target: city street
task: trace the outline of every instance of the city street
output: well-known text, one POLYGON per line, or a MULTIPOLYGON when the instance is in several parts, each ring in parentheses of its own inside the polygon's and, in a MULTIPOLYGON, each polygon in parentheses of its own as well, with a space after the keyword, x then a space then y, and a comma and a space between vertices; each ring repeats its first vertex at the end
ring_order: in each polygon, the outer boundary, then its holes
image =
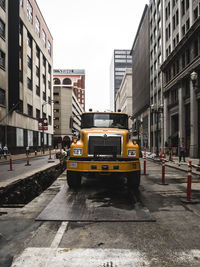
MULTIPOLYGON (((186 198, 186 189, 187 173, 182 171, 166 167, 166 185, 160 185, 161 179, 161 165, 151 160, 147 160, 147 175, 142 175, 142 180, 139 191, 130 191, 122 180, 97 179, 93 180, 84 179, 80 191, 74 192, 66 187, 66 176, 65 172, 45 191, 38 197, 22 208, 1 208, 1 211, 8 212, 0 217, 0 248, 0 265, 5 266, 58 266, 117 267, 122 266, 184 266, 200 266, 200 260, 199 224, 200 204, 184 204, 181 200, 186 198)), ((199 176, 193 176, 192 198, 199 198, 200 191, 199 176)), ((141 167, 144 164, 141 159, 141 167)))

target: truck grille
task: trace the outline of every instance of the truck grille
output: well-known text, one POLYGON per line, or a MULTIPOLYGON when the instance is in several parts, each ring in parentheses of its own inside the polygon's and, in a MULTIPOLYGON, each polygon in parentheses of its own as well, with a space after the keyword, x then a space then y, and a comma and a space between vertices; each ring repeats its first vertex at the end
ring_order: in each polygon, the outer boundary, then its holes
POLYGON ((122 139, 120 135, 115 136, 111 136, 104 134, 106 135, 96 136, 89 136, 88 145, 88 154, 91 155, 97 156, 102 155, 112 155, 114 156, 121 155, 122 139))

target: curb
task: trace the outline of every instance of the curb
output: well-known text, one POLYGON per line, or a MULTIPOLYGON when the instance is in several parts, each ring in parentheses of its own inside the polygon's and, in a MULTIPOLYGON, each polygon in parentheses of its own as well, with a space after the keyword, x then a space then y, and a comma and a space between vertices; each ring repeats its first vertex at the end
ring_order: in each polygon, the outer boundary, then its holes
MULTIPOLYGON (((182 169, 179 167, 175 165, 174 166, 172 165, 168 165, 167 162, 168 162, 170 161, 166 161, 166 165, 168 167, 170 167, 184 172, 188 172, 188 170, 182 169)), ((148 160, 149 160, 156 163, 161 165, 161 164, 160 160, 156 160, 148 158, 148 160)), ((200 176, 200 171, 198 171, 192 170, 192 174, 199 176, 200 176)), ((197 165, 192 165, 193 168, 197 168, 199 166, 197 165)))

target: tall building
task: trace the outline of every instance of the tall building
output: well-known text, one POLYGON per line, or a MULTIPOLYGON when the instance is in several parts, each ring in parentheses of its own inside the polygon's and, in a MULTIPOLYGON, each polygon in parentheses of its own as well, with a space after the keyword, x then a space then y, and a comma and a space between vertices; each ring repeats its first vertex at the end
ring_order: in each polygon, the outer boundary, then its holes
POLYGON ((119 88, 120 88, 121 83, 126 70, 126 68, 132 68, 132 57, 130 54, 130 50, 114 50, 114 53, 111 61, 110 70, 110 108, 111 110, 115 110, 115 97, 119 88))
POLYGON ((163 141, 164 143, 163 136, 163 93, 162 78, 161 65, 163 61, 163 45, 164 41, 163 36, 163 29, 164 25, 163 16, 163 6, 165 1, 159 0, 150 0, 149 7, 149 11, 150 41, 150 104, 152 108, 150 109, 151 115, 151 126, 150 130, 151 134, 150 145, 152 152, 158 152, 158 148, 163 147, 163 141))
MULTIPOLYGON (((126 69, 126 71, 120 86, 119 90, 117 92, 115 100, 116 106, 116 111, 118 111, 120 109, 122 113, 127 113, 131 118, 132 114, 132 75, 132 69, 126 69)), ((132 121, 133 120, 129 119, 129 129, 131 129, 132 125, 132 121)))
POLYGON ((146 5, 134 40, 131 52, 132 58, 132 98, 133 96, 132 107, 133 130, 138 132, 139 142, 142 146, 149 147, 150 141, 150 133, 148 128, 150 121, 150 114, 149 110, 150 100, 150 92, 149 88, 150 74, 149 75, 150 64, 149 57, 150 59, 149 42, 149 10, 147 5, 146 5))
POLYGON ((32 150, 40 149, 42 144, 45 146, 51 146, 53 130, 52 119, 53 109, 51 101, 53 96, 52 91, 53 38, 38 6, 35 0, 30 0, 10 1, 0 0, 0 34, 2 38, 0 38, 0 142, 2 145, 7 144, 9 149, 12 153, 24 153, 26 145, 32 150), (38 129, 38 119, 42 117, 47 118, 49 125, 43 136, 38 129))
POLYGON ((166 0, 164 3, 164 16, 163 20, 164 30, 164 57, 165 61, 162 65, 162 70, 164 74, 164 136, 165 144, 171 147, 173 147, 175 152, 179 153, 179 144, 184 140, 186 147, 186 153, 191 157, 200 157, 200 59, 200 1, 178 0, 174 1, 166 0))
POLYGON ((80 116, 84 110, 85 106, 85 70, 70 69, 72 70, 55 69, 54 72, 54 79, 53 77, 54 85, 53 91, 54 99, 54 146, 60 147, 60 146, 64 147, 69 146, 74 136, 78 136, 80 129, 80 116))

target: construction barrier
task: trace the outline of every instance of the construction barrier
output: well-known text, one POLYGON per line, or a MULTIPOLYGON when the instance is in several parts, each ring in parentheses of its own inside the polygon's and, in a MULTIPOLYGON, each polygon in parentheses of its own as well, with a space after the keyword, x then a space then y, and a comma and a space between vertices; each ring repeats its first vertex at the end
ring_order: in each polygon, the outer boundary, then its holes
POLYGON ((162 184, 165 184, 165 160, 163 156, 162 161, 162 184))
POLYGON ((192 175, 191 174, 192 170, 191 166, 192 162, 193 161, 189 160, 188 168, 188 172, 187 185, 187 201, 191 201, 191 189, 192 175))
POLYGON ((31 166, 31 164, 29 162, 29 155, 27 153, 27 164, 26 162, 25 166, 31 166))
POLYGON ((51 154, 51 149, 49 149, 49 159, 52 159, 51 154))

